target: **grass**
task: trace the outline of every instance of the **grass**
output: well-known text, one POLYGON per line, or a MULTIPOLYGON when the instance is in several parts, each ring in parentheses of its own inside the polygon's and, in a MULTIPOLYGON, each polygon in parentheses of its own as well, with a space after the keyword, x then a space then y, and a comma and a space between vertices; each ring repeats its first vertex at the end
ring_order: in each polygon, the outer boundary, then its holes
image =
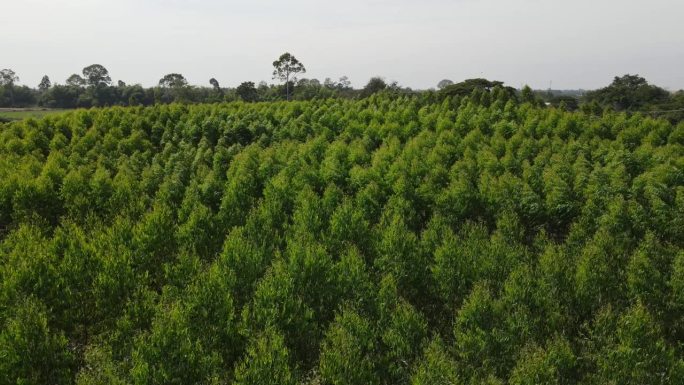
POLYGON ((20 109, 18 108, 14 108, 10 109, 0 109, 0 121, 14 121, 26 119, 31 118, 41 118, 45 116, 50 115, 59 114, 68 111, 64 109, 55 109, 33 108, 20 109))

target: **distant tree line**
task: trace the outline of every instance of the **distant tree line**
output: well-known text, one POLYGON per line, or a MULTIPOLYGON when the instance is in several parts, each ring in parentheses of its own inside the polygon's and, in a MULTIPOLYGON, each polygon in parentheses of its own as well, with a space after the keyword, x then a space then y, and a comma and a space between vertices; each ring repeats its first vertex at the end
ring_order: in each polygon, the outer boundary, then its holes
POLYGON ((305 78, 277 85, 264 82, 256 83, 247 80, 234 88, 221 87, 215 78, 211 78, 210 87, 189 85, 184 76, 176 72, 164 76, 155 87, 144 87, 139 84, 130 85, 120 80, 115 85, 110 81, 96 84, 92 84, 79 75, 75 74, 69 77, 64 84, 53 84, 46 74, 37 88, 11 83, 3 83, 0 87, 0 107, 7 108, 11 107, 20 108, 37 106, 49 108, 82 108, 112 106, 145 106, 177 102, 184 103, 205 103, 228 102, 241 100, 247 102, 288 100, 308 100, 340 97, 345 98, 355 98, 362 95, 366 96, 389 87, 381 78, 372 78, 368 88, 353 89, 349 80, 345 75, 337 81, 327 78, 323 81, 305 78))
POLYGON ((5 69, 0 72, 0 107, 13 107, 18 108, 38 106, 49 108, 82 108, 112 106, 145 106, 177 102, 184 103, 211 103, 236 101, 240 100, 248 102, 288 100, 304 100, 323 99, 339 97, 346 98, 366 97, 385 89, 409 93, 413 90, 399 87, 396 82, 388 84, 381 77, 374 77, 362 89, 354 89, 348 77, 343 76, 336 81, 330 78, 321 81, 317 79, 300 78, 296 76, 307 72, 304 66, 295 56, 285 52, 274 63, 273 79, 282 81, 282 84, 255 83, 247 80, 234 88, 221 87, 215 77, 209 80, 209 87, 190 85, 185 77, 179 73, 171 73, 162 77, 155 87, 144 87, 139 84, 130 85, 121 80, 114 83, 107 69, 99 64, 93 64, 82 69, 81 74, 72 74, 66 79, 64 84, 53 83, 46 74, 36 88, 16 84, 20 79, 12 69, 5 69))
POLYGON ((286 100, 308 100, 334 98, 365 98, 379 92, 392 93, 402 95, 423 93, 434 94, 437 99, 457 96, 470 96, 474 90, 485 94, 497 87, 502 87, 509 96, 541 106, 545 105, 570 111, 581 109, 587 113, 600 114, 606 109, 615 111, 638 112, 668 119, 672 122, 684 121, 684 90, 672 92, 648 83, 644 77, 628 74, 615 78, 610 85, 584 94, 555 91, 534 91, 527 86, 520 90, 505 86, 503 82, 484 79, 468 79, 457 83, 448 79, 439 80, 436 90, 417 91, 400 85, 396 82, 387 83, 382 77, 372 77, 363 88, 353 88, 345 75, 336 81, 327 77, 322 83, 319 79, 297 78, 306 72, 305 66, 295 56, 285 52, 274 63, 273 80, 280 80, 283 84, 269 84, 263 81, 257 84, 248 80, 233 88, 222 87, 214 77, 209 80, 209 87, 190 85, 182 74, 170 73, 160 79, 157 86, 147 88, 137 84, 129 85, 120 80, 114 84, 105 66, 94 64, 83 68, 81 75, 73 74, 66 79, 65 84, 53 84, 48 76, 44 76, 36 88, 16 84, 20 79, 12 69, 0 70, 0 107, 10 107, 83 108, 109 106, 145 106, 177 102, 184 103, 212 103, 238 101, 252 102, 286 100))

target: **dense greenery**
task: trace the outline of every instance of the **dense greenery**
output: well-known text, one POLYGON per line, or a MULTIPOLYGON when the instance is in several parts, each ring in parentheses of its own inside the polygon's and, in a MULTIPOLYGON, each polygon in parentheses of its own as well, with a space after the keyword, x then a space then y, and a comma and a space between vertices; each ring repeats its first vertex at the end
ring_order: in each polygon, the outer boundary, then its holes
MULTIPOLYGON (((47 108, 68 109, 113 106, 146 106, 175 103, 209 103, 242 101, 246 102, 340 98, 366 98, 384 90, 395 94, 433 96, 436 90, 416 91, 399 85, 396 81, 389 84, 381 77, 372 77, 363 88, 354 89, 347 77, 343 76, 337 81, 327 78, 322 82, 317 79, 297 78, 299 74, 307 73, 304 65, 289 53, 284 53, 273 64, 273 79, 285 82, 278 85, 246 81, 234 88, 221 87, 215 77, 208 80, 211 87, 189 85, 183 74, 171 73, 160 78, 157 87, 145 88, 138 84, 128 85, 121 79, 114 85, 108 71, 103 65, 95 64, 83 68, 82 75, 72 74, 66 81, 65 85, 53 84, 46 74, 36 88, 15 85, 19 78, 11 69, 0 70, 0 107, 20 108, 37 106, 47 108)), ((455 83, 447 78, 438 82, 436 95, 441 99, 469 96, 475 93, 488 93, 495 88, 501 89, 511 98, 541 106, 545 105, 570 111, 574 111, 580 108, 587 114, 601 115, 605 110, 644 113, 676 123, 684 120, 684 89, 673 93, 652 84, 640 76, 628 74, 620 77, 615 77, 612 83, 606 87, 585 93, 581 90, 534 91, 527 86, 517 90, 500 82, 482 78, 468 79, 455 83)))
POLYGON ((659 116, 674 122, 684 121, 684 89, 672 94, 664 89, 648 83, 645 79, 636 75, 626 75, 619 77, 615 77, 612 83, 606 87, 588 93, 584 99, 586 110, 609 107, 618 111, 639 111, 647 113, 654 111, 659 116))
POLYGON ((297 74, 306 72, 302 63, 289 53, 285 53, 273 62, 274 69, 273 78, 283 81, 283 85, 275 85, 262 82, 257 86, 252 82, 244 82, 235 88, 222 88, 215 78, 208 79, 211 87, 191 86, 183 75, 178 73, 170 73, 160 79, 157 87, 145 88, 138 84, 128 86, 122 79, 113 84, 110 74, 104 66, 97 64, 90 65, 82 69, 82 75, 73 74, 68 77, 64 85, 53 83, 47 75, 43 76, 36 89, 17 85, 19 78, 13 70, 9 69, 0 70, 0 107, 22 108, 35 106, 66 109, 111 106, 147 106, 155 104, 167 104, 175 102, 190 103, 205 103, 226 102, 242 100, 247 102, 287 100, 291 99, 308 100, 320 98, 368 96, 380 89, 372 89, 372 80, 364 89, 354 90, 346 76, 341 77, 337 82, 327 77, 322 83, 317 79, 297 78, 297 74))
POLYGON ((473 89, 471 96, 400 96, 382 93, 360 100, 336 99, 285 102, 172 105, 82 110, 0 126, 0 384, 415 384, 684 384, 684 127, 638 114, 569 112, 516 101, 506 89, 496 86, 490 90, 473 89))

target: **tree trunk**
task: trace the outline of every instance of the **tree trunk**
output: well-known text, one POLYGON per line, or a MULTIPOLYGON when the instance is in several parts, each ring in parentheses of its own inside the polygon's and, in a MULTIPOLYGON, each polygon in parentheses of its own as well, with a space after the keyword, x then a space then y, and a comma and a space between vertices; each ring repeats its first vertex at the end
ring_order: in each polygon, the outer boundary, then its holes
POLYGON ((286 77, 286 100, 289 101, 289 73, 286 77))

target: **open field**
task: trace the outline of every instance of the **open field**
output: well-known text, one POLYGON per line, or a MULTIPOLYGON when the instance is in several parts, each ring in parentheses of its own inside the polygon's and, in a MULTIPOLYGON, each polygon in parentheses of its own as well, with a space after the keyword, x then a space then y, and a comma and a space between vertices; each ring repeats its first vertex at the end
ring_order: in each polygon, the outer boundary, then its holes
POLYGON ((24 109, 22 108, 0 108, 0 121, 12 121, 21 120, 29 118, 41 118, 45 116, 59 114, 63 113, 70 110, 62 109, 29 108, 24 109))

